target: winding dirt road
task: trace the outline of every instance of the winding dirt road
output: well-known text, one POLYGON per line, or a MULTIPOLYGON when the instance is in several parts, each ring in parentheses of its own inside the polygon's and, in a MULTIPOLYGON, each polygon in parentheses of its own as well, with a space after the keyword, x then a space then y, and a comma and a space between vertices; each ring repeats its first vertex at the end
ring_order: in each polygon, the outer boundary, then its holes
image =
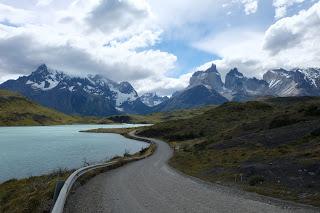
POLYGON ((168 166, 167 162, 173 153, 169 146, 165 143, 158 140, 153 140, 158 146, 156 153, 150 157, 146 159, 128 164, 122 167, 99 175, 93 178, 86 184, 80 187, 70 196, 64 212, 73 213, 109 212, 112 213, 180 213, 195 212, 200 213, 204 212, 217 213, 251 213, 264 212, 268 213, 285 212, 319 212, 315 209, 285 203, 253 194, 244 192, 213 184, 207 184, 194 178, 183 175, 168 166))

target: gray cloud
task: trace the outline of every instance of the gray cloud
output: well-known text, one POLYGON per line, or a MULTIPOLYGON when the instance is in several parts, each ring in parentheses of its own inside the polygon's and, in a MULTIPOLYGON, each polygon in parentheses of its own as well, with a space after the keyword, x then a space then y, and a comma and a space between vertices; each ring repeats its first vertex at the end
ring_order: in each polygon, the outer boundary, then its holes
POLYGON ((124 1, 114 0, 102 0, 98 6, 95 9, 94 8, 86 19, 92 29, 96 29, 100 30, 104 32, 109 32, 115 30, 123 30, 140 21, 145 18, 149 15, 148 11, 144 9, 138 8, 129 1, 125 0, 124 1))
POLYGON ((281 51, 289 48, 295 46, 300 43, 304 35, 304 33, 300 31, 301 32, 294 32, 286 27, 280 27, 278 28, 272 29, 270 30, 272 31, 267 33, 265 42, 263 46, 264 49, 268 51, 273 55, 278 53, 281 51))
POLYGON ((60 69, 72 75, 83 76, 89 74, 100 74, 117 81, 127 80, 132 81, 147 78, 152 75, 151 71, 140 67, 130 66, 125 63, 108 64, 107 61, 98 61, 92 58, 90 54, 81 49, 67 45, 59 46, 44 46, 39 44, 29 36, 25 35, 21 35, 5 39, 0 40, 0 73, 21 74, 28 74, 40 64, 45 63, 49 66, 56 69, 60 69))
POLYGON ((263 48, 271 53, 272 55, 277 54, 283 51, 298 47, 305 49, 310 48, 310 46, 306 46, 305 43, 310 42, 318 43, 319 38, 320 20, 319 14, 320 12, 320 2, 315 4, 308 10, 300 12, 299 14, 294 16, 285 18, 278 21, 267 30, 265 36, 264 41, 263 48))

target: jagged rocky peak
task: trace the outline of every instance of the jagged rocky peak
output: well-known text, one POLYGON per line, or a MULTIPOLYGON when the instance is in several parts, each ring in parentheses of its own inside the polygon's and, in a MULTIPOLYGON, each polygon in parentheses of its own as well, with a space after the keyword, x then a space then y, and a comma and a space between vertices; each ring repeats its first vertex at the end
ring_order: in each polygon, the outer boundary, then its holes
POLYGON ((210 68, 205 71, 210 72, 214 72, 218 73, 217 68, 215 64, 212 64, 210 68))
POLYGON ((286 70, 281 68, 277 68, 277 69, 268 70, 263 76, 263 79, 269 83, 270 84, 272 80, 274 80, 276 78, 290 78, 291 76, 290 72, 286 70))
POLYGON ((123 93, 129 94, 130 93, 135 92, 134 88, 133 87, 129 82, 121 82, 119 85, 119 91, 123 93))
POLYGON ((51 69, 45 64, 41 64, 36 70, 31 73, 31 76, 40 76, 44 77, 49 76, 56 76, 60 77, 65 75, 61 72, 56 70, 51 69))
POLYGON ((16 80, 10 80, 0 85, 0 88, 19 92, 32 100, 44 105, 66 113, 75 114, 100 116, 110 115, 120 113, 147 113, 149 108, 140 101, 137 93, 129 82, 118 83, 111 80, 100 75, 89 75, 86 77, 74 77, 67 75, 62 72, 50 69, 44 63, 28 76, 23 76, 16 80))
POLYGON ((140 98, 143 103, 150 107, 156 106, 160 104, 169 99, 167 96, 160 96, 155 93, 152 93, 151 92, 143 94, 140 98))
POLYGON ((299 96, 303 95, 318 96, 320 95, 320 68, 309 68, 305 69, 297 68, 289 70, 284 69, 280 68, 276 69, 270 70, 264 74, 263 79, 268 82, 269 86, 269 93, 279 96, 299 96))
POLYGON ((95 84, 101 86, 107 86, 111 84, 116 84, 116 82, 114 82, 111 80, 103 76, 98 74, 96 75, 90 75, 89 73, 88 78, 89 79, 95 84))
POLYGON ((45 64, 43 64, 39 66, 36 70, 31 73, 30 77, 32 77, 36 80, 45 80, 45 77, 53 74, 53 70, 48 69, 47 65, 45 64))
POLYGON ((41 74, 39 73, 48 74, 49 73, 48 68, 46 64, 42 64, 32 73, 37 74, 41 74))
POLYGON ((229 75, 233 76, 237 78, 244 78, 244 75, 240 72, 239 72, 237 68, 232 68, 234 69, 231 69, 227 75, 229 75))
POLYGON ((250 100, 252 97, 264 95, 266 91, 268 88, 268 84, 266 81, 257 79, 258 78, 248 78, 243 75, 237 68, 233 68, 227 73, 225 83, 225 88, 228 90, 232 91, 231 97, 229 97, 229 100, 234 100, 239 101, 250 100))
POLYGON ((224 86, 222 80, 221 81, 221 76, 217 69, 215 64, 211 64, 213 65, 208 69, 204 71, 196 71, 190 79, 189 86, 188 88, 195 87, 193 86, 203 85, 207 87, 208 88, 213 89, 217 91, 222 91, 224 86))
POLYGON ((228 89, 233 90, 238 88, 243 87, 243 84, 246 79, 243 74, 239 72, 237 68, 233 68, 227 73, 225 81, 225 87, 228 89))
POLYGON ((25 77, 22 77, 27 85, 30 85, 33 89, 42 90, 49 90, 55 87, 59 84, 59 82, 66 78, 66 75, 61 72, 48 68, 45 64, 42 64, 33 72, 29 76, 25 77))

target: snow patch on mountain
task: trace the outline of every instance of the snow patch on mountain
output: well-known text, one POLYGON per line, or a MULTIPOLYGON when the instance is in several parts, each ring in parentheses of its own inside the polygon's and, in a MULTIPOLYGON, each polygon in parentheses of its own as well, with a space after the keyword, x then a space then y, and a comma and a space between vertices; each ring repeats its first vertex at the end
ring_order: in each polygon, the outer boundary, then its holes
POLYGON ((144 94, 140 97, 140 100, 146 105, 150 107, 153 107, 158 105, 169 99, 167 96, 162 97, 157 95, 156 93, 146 93, 144 94))
POLYGON ((16 80, 8 81, 1 85, 2 87, 14 90, 20 92, 26 96, 32 98, 40 103, 67 113, 71 112, 82 113, 86 115, 97 115, 111 113, 116 114, 117 111, 121 113, 146 113, 150 109, 140 101, 137 93, 130 83, 126 82, 118 83, 99 75, 89 75, 86 77, 72 77, 67 75, 62 72, 48 68, 44 63, 28 76, 23 76, 16 80), (59 101, 61 95, 69 104, 68 109, 65 109, 63 105, 63 101, 59 101), (46 100, 46 94, 50 93, 54 100, 46 100), (86 104, 87 108, 82 106, 86 104), (95 109, 99 110, 99 112, 93 110, 95 109))
POLYGON ((269 89, 268 93, 271 95, 282 96, 301 96, 305 95, 314 96, 320 96, 320 68, 310 68, 304 69, 298 68, 290 70, 281 69, 281 68, 279 69, 270 70, 263 75, 263 79, 269 83, 269 89))

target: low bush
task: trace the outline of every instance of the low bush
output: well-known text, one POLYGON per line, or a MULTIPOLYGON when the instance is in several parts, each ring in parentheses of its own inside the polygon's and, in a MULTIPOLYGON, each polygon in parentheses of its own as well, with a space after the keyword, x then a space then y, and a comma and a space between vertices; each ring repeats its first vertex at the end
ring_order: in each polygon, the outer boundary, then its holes
POLYGON ((249 184, 250 186, 254 186, 258 184, 262 184, 265 180, 263 176, 257 175, 253 175, 255 176, 251 176, 249 179, 249 184))
POLYGON ((280 127, 292 125, 297 123, 301 121, 301 120, 293 118, 288 117, 290 116, 285 115, 283 116, 276 117, 270 122, 269 129, 280 128, 280 127))
POLYGON ((320 108, 316 105, 312 105, 308 107, 305 111, 305 115, 310 116, 320 116, 320 108))

